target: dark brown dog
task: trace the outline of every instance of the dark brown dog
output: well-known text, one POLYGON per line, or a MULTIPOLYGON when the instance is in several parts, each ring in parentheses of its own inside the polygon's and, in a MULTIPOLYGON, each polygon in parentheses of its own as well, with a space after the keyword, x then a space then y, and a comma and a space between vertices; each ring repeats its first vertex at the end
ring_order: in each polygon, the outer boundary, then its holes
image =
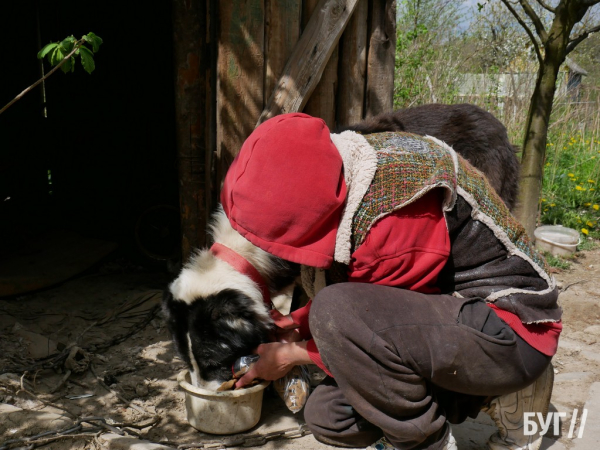
POLYGON ((475 167, 484 173, 492 186, 511 210, 515 204, 517 195, 519 176, 519 163, 516 153, 520 150, 510 143, 506 129, 502 123, 491 114, 475 105, 467 104, 450 105, 430 104, 382 114, 368 120, 342 128, 336 131, 352 130, 365 134, 389 131, 403 131, 425 136, 429 135, 438 138, 452 147, 475 167))

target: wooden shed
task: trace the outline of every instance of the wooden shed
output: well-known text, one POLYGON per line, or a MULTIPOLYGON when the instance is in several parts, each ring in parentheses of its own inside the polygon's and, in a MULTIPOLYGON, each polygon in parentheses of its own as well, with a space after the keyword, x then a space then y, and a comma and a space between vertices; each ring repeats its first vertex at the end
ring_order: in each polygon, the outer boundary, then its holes
POLYGON ((173 0, 176 126, 181 216, 183 237, 182 250, 184 259, 192 249, 205 244, 207 219, 217 204, 220 185, 226 171, 244 141, 258 123, 277 114, 300 111, 323 118, 332 130, 392 109, 395 44, 395 0, 173 0))

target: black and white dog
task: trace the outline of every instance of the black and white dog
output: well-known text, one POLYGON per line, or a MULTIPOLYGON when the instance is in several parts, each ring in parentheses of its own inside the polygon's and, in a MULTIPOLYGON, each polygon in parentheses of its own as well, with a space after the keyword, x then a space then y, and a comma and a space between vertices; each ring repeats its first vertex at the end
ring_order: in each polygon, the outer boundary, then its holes
POLYGON ((300 270, 299 265, 285 261, 270 254, 253 245, 232 228, 221 207, 213 217, 211 228, 214 244, 211 248, 198 251, 184 267, 176 280, 172 282, 163 299, 163 311, 178 351, 190 370, 193 385, 215 390, 223 382, 232 378, 231 368, 234 361, 241 356, 248 355, 260 344, 268 341, 269 333, 275 328, 270 313, 270 297, 293 283, 300 270))
MULTIPOLYGON (((198 251, 184 267, 176 280, 172 282, 163 300, 163 310, 178 350, 190 371, 193 385, 215 390, 221 383, 230 379, 232 363, 239 357, 250 354, 258 345, 269 340, 269 335, 275 326, 270 314, 270 297, 293 283, 300 273, 299 266, 271 255, 252 244, 232 228, 223 211, 220 207, 213 217, 212 236, 215 243, 211 248, 198 251)), ((515 149, 510 143, 504 126, 492 115, 473 105, 428 105, 382 115, 347 128, 366 134, 385 131, 404 131, 434 136, 447 143, 486 175, 509 208, 514 207, 519 173, 515 149)))

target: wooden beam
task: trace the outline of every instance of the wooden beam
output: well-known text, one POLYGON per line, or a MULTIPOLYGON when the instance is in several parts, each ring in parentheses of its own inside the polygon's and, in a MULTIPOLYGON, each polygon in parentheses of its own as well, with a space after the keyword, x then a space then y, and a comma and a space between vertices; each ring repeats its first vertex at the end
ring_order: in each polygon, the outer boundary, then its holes
POLYGON ((367 45, 367 38, 368 0, 359 0, 358 5, 340 40, 340 51, 339 78, 337 96, 336 121, 338 127, 344 126, 356 123, 363 119, 363 112, 365 92, 367 45))
POLYGON ((381 113, 392 111, 393 107, 394 74, 395 62, 396 32, 396 0, 372 0, 371 23, 371 33, 369 39, 367 70, 367 78, 365 110, 365 118, 369 118, 381 113))
POLYGON ((186 259, 194 248, 205 246, 206 226, 209 213, 206 200, 210 189, 210 154, 207 149, 206 117, 205 113, 206 97, 206 71, 209 64, 206 49, 206 36, 207 14, 204 0, 173 0, 173 15, 175 87, 176 137, 180 186, 179 192, 181 216, 182 242, 182 258, 186 259))
POLYGON ((320 0, 318 5, 300 39, 295 47, 268 103, 261 115, 258 124, 278 114, 301 111, 318 82, 329 59, 359 0, 320 0))
MULTIPOLYGON (((339 46, 336 45, 324 69, 319 81, 303 109, 305 113, 324 120, 330 129, 334 129, 336 125, 335 121, 336 117, 336 96, 338 77, 338 64, 339 46)), ((317 5, 318 0, 304 0, 303 7, 303 27, 305 29, 317 5)))
POLYGON ((217 189, 219 189, 227 170, 244 141, 253 130, 263 108, 264 82, 264 31, 265 13, 263 0, 232 0, 219 2, 220 32, 218 46, 217 75, 217 189))

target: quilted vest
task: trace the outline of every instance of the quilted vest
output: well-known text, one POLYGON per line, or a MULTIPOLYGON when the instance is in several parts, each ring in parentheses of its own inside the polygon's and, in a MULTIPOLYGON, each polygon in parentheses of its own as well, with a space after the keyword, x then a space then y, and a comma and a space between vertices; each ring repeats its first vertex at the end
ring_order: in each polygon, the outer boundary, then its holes
POLYGON ((534 248, 523 227, 512 215, 483 175, 447 145, 434 139, 406 133, 387 132, 364 136, 375 150, 378 158, 377 170, 370 186, 353 218, 352 227, 352 244, 354 250, 361 245, 372 225, 379 219, 413 202, 432 189, 441 187, 445 192, 444 211, 451 242, 451 256, 438 281, 442 292, 465 297, 478 297, 516 314, 525 323, 553 322, 560 320, 561 310, 557 304, 558 292, 554 279, 548 275, 546 262, 540 253, 534 248))

